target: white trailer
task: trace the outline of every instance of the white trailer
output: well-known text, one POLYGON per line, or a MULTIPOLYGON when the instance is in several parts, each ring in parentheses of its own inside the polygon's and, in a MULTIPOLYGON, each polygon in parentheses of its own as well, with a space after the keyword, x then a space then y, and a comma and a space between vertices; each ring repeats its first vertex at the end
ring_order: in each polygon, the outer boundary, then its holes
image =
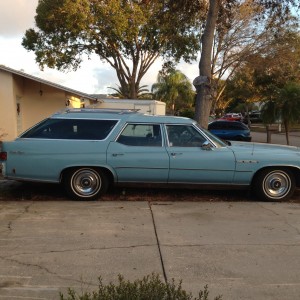
POLYGON ((130 109, 137 110, 142 113, 146 114, 155 115, 165 115, 166 113, 166 103, 160 101, 154 100, 129 99, 98 99, 97 103, 89 106, 91 108, 101 108, 124 109, 130 109))

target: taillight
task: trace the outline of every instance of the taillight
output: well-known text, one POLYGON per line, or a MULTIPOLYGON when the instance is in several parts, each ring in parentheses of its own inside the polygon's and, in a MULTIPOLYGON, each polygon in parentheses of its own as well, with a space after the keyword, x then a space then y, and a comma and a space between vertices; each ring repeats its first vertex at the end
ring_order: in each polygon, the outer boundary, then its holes
POLYGON ((7 159, 7 152, 0 152, 0 160, 2 161, 6 161, 7 159))

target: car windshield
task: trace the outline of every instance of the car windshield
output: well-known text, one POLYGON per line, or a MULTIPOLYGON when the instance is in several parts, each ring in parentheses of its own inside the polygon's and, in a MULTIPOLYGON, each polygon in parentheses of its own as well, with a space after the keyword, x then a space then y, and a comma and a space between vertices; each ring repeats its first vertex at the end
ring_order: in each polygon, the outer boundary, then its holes
POLYGON ((196 126, 202 130, 217 147, 226 147, 227 145, 227 144, 217 137, 207 130, 202 128, 199 124, 196 124, 196 126))

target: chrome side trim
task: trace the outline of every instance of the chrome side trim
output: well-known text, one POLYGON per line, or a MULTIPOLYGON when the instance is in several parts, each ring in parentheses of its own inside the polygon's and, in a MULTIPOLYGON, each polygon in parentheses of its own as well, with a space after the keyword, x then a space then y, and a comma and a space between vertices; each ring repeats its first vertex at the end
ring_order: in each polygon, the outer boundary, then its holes
POLYGON ((235 162, 245 164, 256 164, 260 162, 256 160, 238 160, 235 162))

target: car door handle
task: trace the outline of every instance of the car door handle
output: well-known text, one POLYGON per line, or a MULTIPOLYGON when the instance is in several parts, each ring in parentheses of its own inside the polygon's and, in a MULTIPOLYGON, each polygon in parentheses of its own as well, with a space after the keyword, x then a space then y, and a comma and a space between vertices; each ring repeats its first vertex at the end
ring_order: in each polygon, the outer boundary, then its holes
POLYGON ((122 153, 113 153, 112 156, 115 157, 125 155, 122 153))
POLYGON ((171 153, 171 156, 175 157, 176 156, 184 154, 182 153, 171 153))

